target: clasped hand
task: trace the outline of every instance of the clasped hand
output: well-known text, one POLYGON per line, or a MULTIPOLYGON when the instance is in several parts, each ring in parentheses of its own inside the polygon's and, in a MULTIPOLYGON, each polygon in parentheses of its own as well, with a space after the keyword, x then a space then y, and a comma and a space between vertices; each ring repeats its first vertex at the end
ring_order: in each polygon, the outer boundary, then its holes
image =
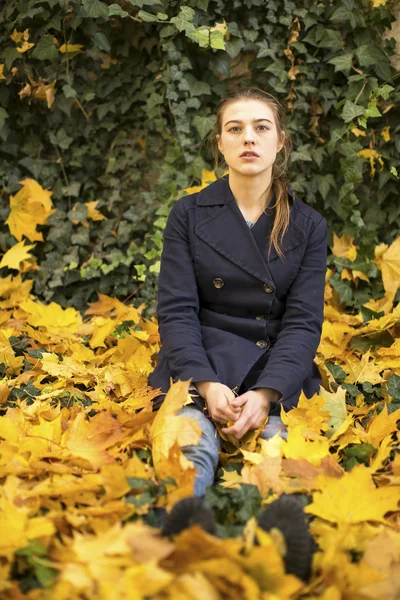
POLYGON ((223 384, 215 383, 208 393, 205 399, 211 418, 218 423, 226 424, 228 420, 235 422, 232 426, 221 428, 221 432, 225 435, 231 435, 237 439, 241 439, 248 431, 260 428, 265 422, 270 410, 271 402, 269 398, 267 389, 254 390, 250 390, 239 396, 235 396, 230 388, 223 384))

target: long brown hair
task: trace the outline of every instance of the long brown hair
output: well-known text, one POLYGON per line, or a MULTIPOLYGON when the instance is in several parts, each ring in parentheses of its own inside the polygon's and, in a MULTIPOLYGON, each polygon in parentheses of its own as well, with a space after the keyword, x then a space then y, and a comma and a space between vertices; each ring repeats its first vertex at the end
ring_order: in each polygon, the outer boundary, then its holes
MULTIPOLYGON (((249 99, 262 101, 268 104, 272 110, 274 115, 279 139, 285 133, 282 150, 278 153, 272 168, 271 183, 272 192, 275 194, 276 202, 271 208, 277 207, 269 243, 269 253, 273 244, 279 257, 283 259, 284 255, 281 249, 281 243, 289 225, 290 211, 290 204, 287 190, 289 183, 287 172, 287 166, 292 144, 285 127, 284 120, 285 113, 283 107, 274 96, 256 87, 248 87, 246 88, 239 88, 221 99, 217 107, 216 122, 212 129, 206 138, 205 142, 211 141, 215 170, 219 165, 219 151, 216 138, 217 134, 222 135, 222 116, 225 109, 228 105, 238 100, 249 99)), ((269 188, 265 192, 265 202, 267 197, 269 188)))

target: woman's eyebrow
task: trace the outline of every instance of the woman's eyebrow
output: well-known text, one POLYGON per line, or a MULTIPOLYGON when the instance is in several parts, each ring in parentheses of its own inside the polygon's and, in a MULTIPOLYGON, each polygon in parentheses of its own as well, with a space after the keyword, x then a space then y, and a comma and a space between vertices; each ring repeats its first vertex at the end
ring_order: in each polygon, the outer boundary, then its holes
MULTIPOLYGON (((260 118, 258 119, 253 119, 252 122, 255 122, 266 121, 272 124, 274 123, 268 119, 264 118, 260 118)), ((227 122, 226 121, 225 126, 229 124, 230 123, 243 123, 243 121, 239 120, 231 120, 227 122)))

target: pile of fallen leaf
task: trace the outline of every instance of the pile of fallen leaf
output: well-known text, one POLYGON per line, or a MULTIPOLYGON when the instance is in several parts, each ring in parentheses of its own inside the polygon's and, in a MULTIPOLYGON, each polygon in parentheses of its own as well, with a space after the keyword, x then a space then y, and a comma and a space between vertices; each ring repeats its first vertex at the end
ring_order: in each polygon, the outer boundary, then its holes
MULTIPOLYGON (((333 270, 327 269, 325 319, 317 360, 325 386, 311 400, 301 396, 298 406, 282 416, 289 429, 287 442, 278 435, 267 441, 259 437, 260 431, 250 432, 238 443, 228 439, 224 444, 217 484, 208 490, 207 497, 217 515, 220 538, 210 536, 196 526, 181 533, 173 541, 160 538, 156 508, 171 507, 178 499, 192 494, 195 469, 179 449, 185 444, 196 444, 202 432, 194 421, 175 414, 183 404, 190 403, 189 382, 174 383, 159 412, 152 412, 150 400, 159 393, 146 385, 160 346, 156 321, 142 318, 142 310, 102 294, 81 316, 75 309, 43 304, 31 293, 33 282, 24 274, 37 267, 31 249, 11 229, 15 223, 23 230, 22 214, 33 204, 42 225, 51 207, 45 192, 33 180, 25 180, 23 202, 11 204, 9 228, 19 242, 3 254, 0 265, 8 274, 0 279, 0 478, 0 600, 37 600, 253 599, 394 600, 400 598, 400 458, 398 421, 400 417, 400 305, 393 302, 400 283, 400 238, 389 247, 381 244, 374 253, 386 294, 366 302, 359 314, 350 314, 329 282, 333 270), (281 547, 256 525, 259 509, 285 492, 302 498, 318 550, 314 556, 312 577, 308 585, 284 571, 281 547), (260 545, 253 544, 256 530, 260 545)), ((346 262, 340 277, 356 282, 366 276, 350 266, 355 259, 354 239, 334 237, 332 255, 346 262)), ((41 235, 30 225, 24 236, 41 235)))

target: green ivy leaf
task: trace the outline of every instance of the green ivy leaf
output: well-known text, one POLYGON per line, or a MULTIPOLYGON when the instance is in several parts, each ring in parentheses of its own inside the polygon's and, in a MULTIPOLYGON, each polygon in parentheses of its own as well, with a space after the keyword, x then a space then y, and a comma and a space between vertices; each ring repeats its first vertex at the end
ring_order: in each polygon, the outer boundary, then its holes
POLYGON ((123 10, 122 9, 119 5, 114 3, 115 4, 111 4, 108 8, 108 16, 120 16, 121 18, 125 18, 129 16, 129 13, 123 10))
POLYGON ((357 49, 356 47, 355 53, 361 66, 366 67, 370 66, 374 64, 379 61, 385 60, 386 56, 383 51, 376 46, 371 44, 360 45, 357 49))
POLYGON ((137 16, 141 19, 146 22, 152 22, 157 21, 157 16, 153 14, 143 10, 140 10, 137 16))
POLYGON ((192 8, 188 6, 180 6, 180 12, 178 16, 187 21, 193 21, 195 14, 195 10, 192 8))
POLYGON ((86 16, 92 18, 107 17, 109 14, 109 7, 104 3, 99 0, 83 0, 83 7, 86 13, 86 16))
POLYGON ((4 59, 4 64, 7 70, 10 70, 14 61, 19 59, 21 60, 23 59, 23 55, 22 55, 17 51, 15 47, 10 47, 6 48, 1 52, 0 57, 4 59))
POLYGON ((343 450, 344 455, 349 458, 354 457, 359 463, 363 463, 369 466, 370 458, 376 454, 377 450, 375 447, 370 444, 357 444, 353 446, 348 447, 343 450))
POLYGON ((346 304, 351 303, 352 299, 352 290, 349 283, 346 283, 346 281, 341 279, 339 274, 336 273, 330 277, 329 281, 333 288, 339 293, 340 297, 340 301, 346 304))
POLYGON ((197 115, 193 120, 192 123, 196 128, 200 136, 203 140, 207 134, 213 126, 215 122, 215 117, 211 116, 205 117, 197 115))
POLYGON ((66 98, 76 98, 77 96, 77 91, 69 85, 67 84, 65 84, 62 89, 63 89, 63 92, 66 98))
POLYGON ((383 99, 387 100, 389 97, 391 93, 395 88, 387 84, 386 84, 382 86, 373 91, 373 96, 379 97, 380 95, 383 99))
POLYGON ((210 44, 212 48, 218 49, 225 50, 225 41, 223 33, 221 31, 217 30, 218 31, 212 31, 210 35, 210 44))
POLYGON ((387 381, 387 390, 389 395, 397 401, 400 402, 400 376, 393 374, 387 381))
POLYGON ((303 146, 299 146, 298 150, 292 152, 291 157, 291 161, 292 163, 298 161, 308 162, 314 160, 308 150, 308 144, 303 146))
POLYGON ((346 100, 341 116, 346 123, 348 123, 357 117, 365 114, 365 108, 350 101, 351 100, 346 100))
POLYGON ((208 83, 201 81, 197 80, 193 75, 189 73, 190 74, 186 74, 184 78, 188 84, 189 92, 192 97, 200 96, 204 94, 211 95, 211 89, 208 83))
POLYGON ((333 364, 328 362, 326 366, 331 373, 334 378, 336 382, 340 384, 344 382, 348 374, 346 373, 340 365, 333 364))
POLYGON ((0 107, 0 130, 2 129, 4 125, 7 118, 9 118, 9 116, 6 110, 2 107, 0 107))
POLYGON ((179 15, 176 17, 174 17, 170 19, 170 23, 174 24, 180 32, 184 31, 189 34, 191 34, 196 31, 195 30, 194 24, 184 19, 179 15))
POLYGON ((378 117, 382 116, 379 110, 374 102, 369 102, 364 116, 366 119, 372 117, 378 117))
POLYGON ((45 35, 38 43, 34 49, 32 53, 32 57, 41 60, 48 60, 52 61, 58 58, 59 54, 55 45, 53 39, 51 35, 45 35))
POLYGON ((352 66, 353 54, 351 53, 347 53, 349 54, 344 54, 340 56, 335 57, 327 61, 329 64, 333 64, 335 67, 335 72, 340 71, 348 72, 351 68, 352 66))
POLYGON ((353 0, 343 0, 343 5, 336 9, 330 18, 330 20, 339 20, 349 22, 350 26, 355 29, 359 23, 359 19, 357 18, 357 14, 355 13, 355 9, 353 0))
POLYGON ((149 6, 158 5, 162 3, 161 0, 127 0, 130 4, 136 7, 143 8, 143 6, 149 6))
POLYGON ((188 36, 189 38, 198 43, 199 46, 203 48, 207 48, 209 46, 210 40, 210 29, 207 27, 198 27, 193 33, 189 33, 188 36))

